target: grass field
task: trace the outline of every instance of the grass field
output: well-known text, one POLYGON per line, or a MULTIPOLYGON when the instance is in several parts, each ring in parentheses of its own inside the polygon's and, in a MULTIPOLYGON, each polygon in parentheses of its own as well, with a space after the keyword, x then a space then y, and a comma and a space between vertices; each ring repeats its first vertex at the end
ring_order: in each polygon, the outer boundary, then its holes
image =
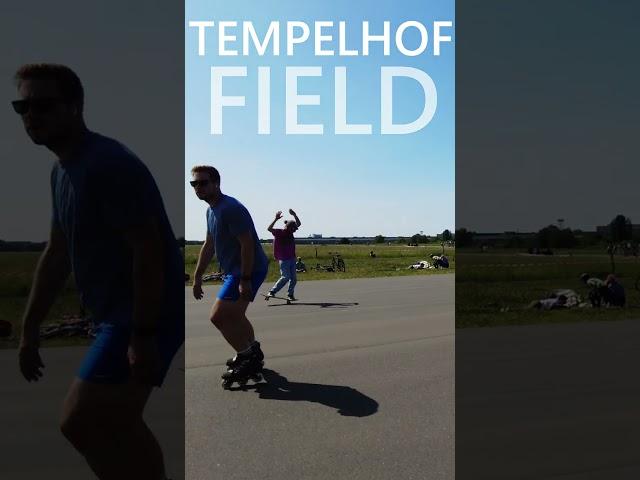
MULTIPOLYGON (((330 252, 339 252, 346 262, 346 272, 322 272, 310 271, 299 275, 298 280, 352 278, 406 275, 424 275, 450 272, 455 269, 455 250, 447 249, 446 253, 450 260, 451 268, 447 270, 407 270, 406 266, 421 260, 429 260, 429 254, 442 252, 439 245, 412 247, 397 245, 373 245, 369 246, 341 245, 317 246, 317 260, 315 246, 297 246, 298 255, 302 256, 308 268, 319 264, 324 265, 332 263, 330 252), (374 250, 378 256, 374 259, 369 257, 369 250, 374 250)), ((0 338, 0 348, 8 348, 17 346, 21 319, 31 286, 34 271, 40 254, 33 252, 16 253, 0 252, 0 319, 12 322, 14 334, 12 338, 0 338)), ((80 310, 79 299, 71 280, 62 293, 46 320, 44 324, 58 321, 63 314, 77 314, 80 310)), ((192 275, 200 246, 187 246, 185 270, 192 275)), ((79 338, 43 340, 43 346, 83 344, 87 341, 79 338)), ((271 261, 267 282, 273 282, 279 277, 277 262, 271 261)), ((266 254, 271 257, 272 249, 271 245, 265 245, 266 254)), ((217 270, 217 264, 213 263, 207 271, 212 272, 217 270)))
POLYGON ((640 259, 633 257, 615 257, 615 273, 626 289, 627 307, 620 309, 596 309, 588 308, 559 310, 540 312, 523 308, 532 301, 545 297, 546 293, 558 288, 569 288, 574 290, 586 300, 588 289, 579 280, 580 274, 585 272, 603 278, 613 270, 609 256, 600 252, 590 251, 557 252, 551 256, 528 255, 506 250, 485 252, 461 250, 458 254, 458 266, 456 274, 456 327, 507 325, 640 318, 640 293, 634 289, 635 278, 640 274, 640 259))
MULTIPOLYGON (((410 247, 402 245, 377 244, 378 245, 298 245, 296 249, 297 255, 301 257, 307 268, 308 272, 298 274, 298 281, 346 278, 381 277, 408 275, 423 275, 449 273, 455 271, 455 249, 446 247, 446 254, 450 262, 450 268, 438 270, 408 270, 408 266, 421 260, 430 260, 429 255, 433 253, 439 254, 443 251, 441 245, 421 245, 417 247, 410 247), (318 263, 322 265, 330 265, 332 256, 330 252, 338 252, 344 260, 346 265, 346 272, 331 272, 310 270, 318 263), (376 258, 370 258, 368 253, 372 250, 376 253, 376 258)), ((194 245, 188 245, 185 254, 185 271, 192 275, 195 269, 200 246, 194 245)), ((274 282, 280 277, 278 264, 272 257, 272 245, 264 244, 263 248, 270 259, 269 270, 266 282, 274 282)), ((207 268, 207 273, 218 271, 217 263, 215 262, 207 268)))
MULTIPOLYGON (((13 323, 14 337, 8 339, 0 338, 0 348, 12 347, 16 345, 22 316, 30 289, 34 271, 40 254, 36 252, 1 252, 0 257, 0 319, 13 323)), ((55 322, 62 315, 67 313, 72 314, 78 313, 80 309, 79 299, 71 280, 61 294, 44 323, 55 322)), ((76 339, 54 339, 43 342, 47 345, 66 344, 64 345, 79 343, 76 339)))

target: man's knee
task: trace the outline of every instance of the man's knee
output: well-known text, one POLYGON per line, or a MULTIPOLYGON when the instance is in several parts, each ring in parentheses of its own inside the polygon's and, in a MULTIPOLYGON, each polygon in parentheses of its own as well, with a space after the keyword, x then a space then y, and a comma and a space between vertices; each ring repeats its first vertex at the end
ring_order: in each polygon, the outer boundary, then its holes
POLYGON ((64 413, 60 421, 59 427, 62 434, 78 451, 85 452, 99 448, 102 442, 106 440, 109 436, 109 428, 112 424, 99 425, 95 419, 77 410, 72 410, 64 413))
POLYGON ((66 438, 79 450, 86 442, 87 435, 89 431, 87 427, 87 418, 83 415, 81 407, 83 404, 83 383, 77 380, 71 386, 63 403, 62 415, 60 420, 59 427, 62 434, 66 438))
POLYGON ((213 325, 220 330, 224 328, 225 322, 228 318, 228 316, 224 315, 224 313, 219 311, 216 311, 212 312, 210 320, 213 325))
POLYGON ((86 438, 87 434, 86 427, 81 420, 72 413, 67 413, 61 418, 59 426, 62 435, 75 446, 79 447, 86 443, 86 438))
POLYGON ((289 272, 283 271, 281 271, 281 279, 289 280, 290 276, 289 272))
POLYGON ((141 385, 119 384, 92 384, 76 380, 65 400, 59 426, 61 433, 80 451, 93 450, 109 444, 117 437, 128 434, 142 419, 142 412, 151 391, 150 387, 141 385))
POLYGON ((220 330, 222 330, 230 323, 235 322, 244 317, 248 303, 239 300, 235 302, 225 301, 219 301, 215 304, 211 314, 210 320, 213 325, 220 330))

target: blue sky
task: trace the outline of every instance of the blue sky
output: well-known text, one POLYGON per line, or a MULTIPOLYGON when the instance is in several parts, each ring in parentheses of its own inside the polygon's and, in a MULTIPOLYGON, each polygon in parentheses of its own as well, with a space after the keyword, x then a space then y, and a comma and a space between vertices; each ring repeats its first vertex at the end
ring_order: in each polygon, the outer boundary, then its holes
MULTIPOLYGON (((372 3, 358 0, 349 2, 330 1, 309 3, 289 1, 267 2, 239 1, 233 2, 190 0, 186 2, 185 45, 185 186, 192 165, 212 164, 221 172, 223 192, 235 197, 248 207, 261 237, 266 237, 266 228, 277 210, 295 209, 304 223, 297 236, 320 233, 326 236, 412 235, 421 231, 431 234, 454 228, 455 198, 454 30, 450 29, 454 42, 443 44, 440 57, 433 56, 433 21, 448 20, 455 22, 453 1, 392 1, 372 3), (207 29, 207 56, 197 56, 198 30, 188 27, 189 20, 232 21, 252 21, 261 36, 271 21, 280 20, 283 31, 287 20, 305 21, 312 27, 314 21, 333 20, 336 27, 326 32, 337 32, 338 21, 347 21, 347 48, 358 48, 362 21, 369 20, 372 32, 381 32, 383 20, 391 21, 392 41, 396 27, 405 21, 416 20, 426 25, 430 36, 427 52, 417 57, 408 57, 399 53, 392 42, 391 56, 382 56, 382 46, 374 44, 369 57, 314 57, 312 39, 297 49, 293 57, 267 55, 260 57, 253 48, 251 56, 221 57, 217 55, 217 28, 207 29), (434 117, 424 129, 409 135, 380 135, 380 70, 382 66, 407 66, 421 69, 432 77, 438 92, 438 106, 434 117), (320 94, 321 106, 304 106, 299 109, 299 123, 324 123, 324 135, 284 135, 285 66, 322 66, 322 77, 301 79, 298 86, 299 94, 320 94), (247 66, 248 77, 225 79, 223 95, 245 95, 246 107, 226 107, 223 111, 223 135, 210 135, 210 70, 212 66, 247 66), (337 65, 347 67, 347 118, 349 123, 369 123, 373 125, 373 135, 334 135, 334 69, 337 65), (271 135, 257 135, 257 66, 271 66, 271 135)), ((412 122, 422 111, 424 96, 418 83, 409 79, 394 80, 394 123, 412 122)), ((187 239, 204 239, 206 204, 197 200, 189 188, 185 189, 185 230, 187 239)), ((419 42, 417 32, 410 30, 405 35, 405 46, 415 48, 419 42)), ((337 50, 337 38, 326 46, 337 50)))

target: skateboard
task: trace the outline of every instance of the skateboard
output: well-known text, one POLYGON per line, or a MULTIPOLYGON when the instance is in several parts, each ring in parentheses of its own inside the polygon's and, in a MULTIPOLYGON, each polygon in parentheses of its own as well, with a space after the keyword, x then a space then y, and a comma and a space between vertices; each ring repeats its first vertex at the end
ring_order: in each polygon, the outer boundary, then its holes
POLYGON ((273 298, 285 301, 287 305, 291 305, 291 303, 292 301, 287 298, 283 297, 275 296, 271 296, 267 293, 260 293, 264 298, 267 302, 270 298, 273 298))

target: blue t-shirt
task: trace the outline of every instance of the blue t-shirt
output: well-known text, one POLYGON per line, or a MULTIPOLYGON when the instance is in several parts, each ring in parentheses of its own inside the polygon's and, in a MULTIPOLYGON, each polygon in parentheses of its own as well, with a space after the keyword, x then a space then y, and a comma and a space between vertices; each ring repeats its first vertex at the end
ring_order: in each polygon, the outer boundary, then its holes
POLYGON ((183 262, 178 245, 166 214, 160 193, 152 176, 146 167, 135 155, 119 142, 89 131, 77 153, 63 163, 56 162, 51 174, 52 201, 53 207, 52 222, 54 228, 60 228, 64 234, 75 280, 83 304, 94 316, 97 322, 131 322, 133 312, 133 261, 132 252, 124 237, 124 231, 129 228, 146 224, 151 219, 155 219, 164 244, 164 257, 157 260, 164 263, 165 285, 163 295, 163 311, 177 321, 182 321, 184 300, 183 262))
POLYGON ((235 198, 222 194, 217 204, 207 210, 207 232, 213 239, 217 258, 223 272, 227 274, 241 275, 241 263, 240 244, 236 236, 250 231, 254 241, 254 259, 253 272, 267 272, 268 260, 261 245, 255 229, 253 221, 247 209, 235 198))

